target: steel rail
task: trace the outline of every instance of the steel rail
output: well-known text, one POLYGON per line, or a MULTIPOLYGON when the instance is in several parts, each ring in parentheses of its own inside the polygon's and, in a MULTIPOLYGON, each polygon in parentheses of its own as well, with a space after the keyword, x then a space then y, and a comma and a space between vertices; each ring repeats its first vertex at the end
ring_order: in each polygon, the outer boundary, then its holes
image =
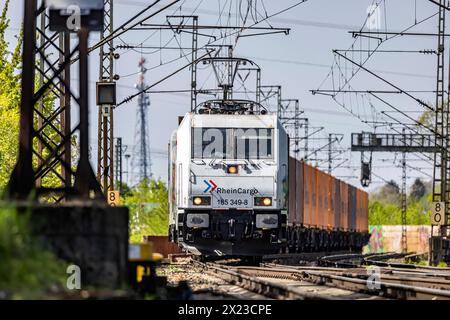
MULTIPOLYGON (((389 267, 380 267, 380 273, 384 275, 396 275, 405 277, 418 278, 440 278, 444 280, 450 280, 450 273, 431 272, 424 270, 395 268, 389 267)), ((334 274, 341 274, 344 272, 360 272, 367 271, 368 266, 361 266, 357 268, 346 269, 329 267, 298 266, 283 265, 272 263, 263 263, 260 267, 275 268, 288 270, 305 271, 320 271, 329 273, 334 274)))
MULTIPOLYGON (((445 279, 438 278, 422 277, 415 277, 408 274, 404 274, 402 275, 398 274, 394 275, 389 274, 381 273, 379 277, 382 282, 400 284, 405 285, 409 285, 415 287, 421 287, 433 289, 444 290, 450 292, 450 281, 445 279)), ((366 273, 354 273, 352 271, 348 272, 341 272, 340 276, 363 279, 367 280, 371 276, 366 273)))
MULTIPOLYGON (((311 272, 316 273, 318 272, 331 275, 367 280, 370 276, 366 268, 344 270, 337 268, 295 267, 290 267, 284 266, 280 267, 275 265, 276 266, 264 267, 237 267, 236 270, 241 273, 251 276, 268 277, 279 279, 286 279, 295 280, 300 272, 311 272)), ((408 285, 415 287, 420 287, 434 289, 445 290, 450 292, 450 281, 444 277, 427 277, 422 274, 421 277, 411 275, 407 273, 393 275, 389 270, 380 270, 380 280, 389 283, 408 285)))
POLYGON ((313 293, 300 292, 285 285, 276 283, 239 273, 233 270, 224 268, 223 266, 210 263, 204 263, 196 261, 192 263, 204 268, 208 272, 227 282, 251 291, 271 298, 282 299, 316 300, 341 300, 341 299, 313 293))
POLYGON ((446 272, 450 272, 450 268, 446 267, 421 266, 416 265, 412 264, 408 264, 393 262, 382 261, 375 259, 373 257, 369 258, 364 258, 364 264, 368 265, 372 265, 384 267, 391 267, 401 269, 411 269, 416 270, 433 271, 446 272))
POLYGON ((378 279, 374 284, 374 289, 369 288, 367 279, 352 278, 347 276, 325 274, 322 272, 307 272, 305 271, 299 274, 299 279, 318 284, 335 287, 356 292, 403 300, 450 300, 450 291, 400 284, 382 281, 378 279))
POLYGON ((333 265, 337 266, 350 265, 347 269, 335 267, 298 266, 280 265, 273 263, 262 263, 260 267, 220 265, 212 263, 202 264, 203 267, 212 272, 222 279, 252 291, 274 298, 297 299, 336 299, 336 297, 327 297, 320 293, 315 294, 299 292, 287 286, 267 281, 267 278, 309 282, 316 284, 374 296, 404 300, 417 300, 421 299, 434 300, 450 300, 450 272, 450 268, 420 267, 412 265, 385 262, 384 260, 403 257, 407 254, 389 253, 382 254, 341 254, 322 257, 319 261, 325 262, 326 265, 333 265), (371 262, 384 265, 380 267, 379 273, 373 280, 368 272, 371 262), (360 263, 349 263, 348 260, 360 260, 360 263), (374 288, 369 287, 370 283, 374 284, 374 288), (392 267, 399 264, 400 268, 392 267), (271 289, 275 285, 276 289, 271 289))

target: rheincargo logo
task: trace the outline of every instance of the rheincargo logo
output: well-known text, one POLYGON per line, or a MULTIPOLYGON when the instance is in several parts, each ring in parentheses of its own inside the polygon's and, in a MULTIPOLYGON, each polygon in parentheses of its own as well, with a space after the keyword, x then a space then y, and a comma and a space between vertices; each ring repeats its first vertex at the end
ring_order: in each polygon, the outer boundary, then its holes
POLYGON ((250 189, 240 188, 222 188, 220 187, 216 189, 216 192, 219 194, 249 194, 252 196, 256 195, 259 192, 258 189, 254 188, 250 189))
POLYGON ((212 180, 204 180, 204 184, 205 183, 207 187, 204 191, 204 193, 207 193, 209 191, 210 193, 214 192, 217 188, 218 187, 216 183, 212 180))

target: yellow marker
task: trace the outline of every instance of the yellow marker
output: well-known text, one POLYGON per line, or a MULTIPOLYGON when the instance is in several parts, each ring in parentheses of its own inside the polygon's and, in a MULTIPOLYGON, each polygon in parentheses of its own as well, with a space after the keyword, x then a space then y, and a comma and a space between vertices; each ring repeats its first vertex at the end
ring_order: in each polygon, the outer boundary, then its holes
POLYGON ((141 266, 143 265, 138 265, 136 268, 136 279, 137 283, 141 283, 143 279, 144 276, 150 276, 151 272, 151 270, 149 267, 141 266))
POLYGON ((120 204, 120 192, 118 191, 108 191, 107 201, 110 206, 119 206, 120 204))
POLYGON ((137 265, 136 274, 136 279, 138 283, 142 282, 142 279, 145 273, 145 267, 139 265, 138 267, 137 265))

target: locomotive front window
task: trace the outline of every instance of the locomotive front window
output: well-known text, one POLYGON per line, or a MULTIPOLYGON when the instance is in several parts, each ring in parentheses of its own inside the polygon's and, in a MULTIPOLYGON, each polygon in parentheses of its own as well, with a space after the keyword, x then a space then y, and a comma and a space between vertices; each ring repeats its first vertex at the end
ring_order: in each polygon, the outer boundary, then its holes
POLYGON ((231 138, 230 129, 220 128, 193 128, 193 158, 200 159, 228 159, 232 157, 231 138))
POLYGON ((193 134, 192 155, 194 159, 271 159, 273 156, 273 129, 257 128, 193 128, 193 134))
POLYGON ((263 129, 253 128, 251 129, 234 129, 234 136, 235 139, 234 144, 234 155, 235 159, 272 159, 272 129, 263 129))

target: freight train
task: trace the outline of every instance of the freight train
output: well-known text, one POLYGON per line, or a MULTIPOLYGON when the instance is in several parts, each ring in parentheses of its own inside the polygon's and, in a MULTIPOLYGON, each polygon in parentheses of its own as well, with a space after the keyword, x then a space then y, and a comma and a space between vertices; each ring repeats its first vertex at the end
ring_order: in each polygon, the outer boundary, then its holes
POLYGON ((242 100, 216 100, 203 103, 181 120, 178 129, 173 133, 169 146, 169 239, 193 254, 207 256, 258 256, 283 252, 304 252, 346 250, 359 251, 368 240, 368 198, 366 193, 335 178, 301 161, 289 157, 289 138, 276 113, 271 113, 253 102, 242 100))

